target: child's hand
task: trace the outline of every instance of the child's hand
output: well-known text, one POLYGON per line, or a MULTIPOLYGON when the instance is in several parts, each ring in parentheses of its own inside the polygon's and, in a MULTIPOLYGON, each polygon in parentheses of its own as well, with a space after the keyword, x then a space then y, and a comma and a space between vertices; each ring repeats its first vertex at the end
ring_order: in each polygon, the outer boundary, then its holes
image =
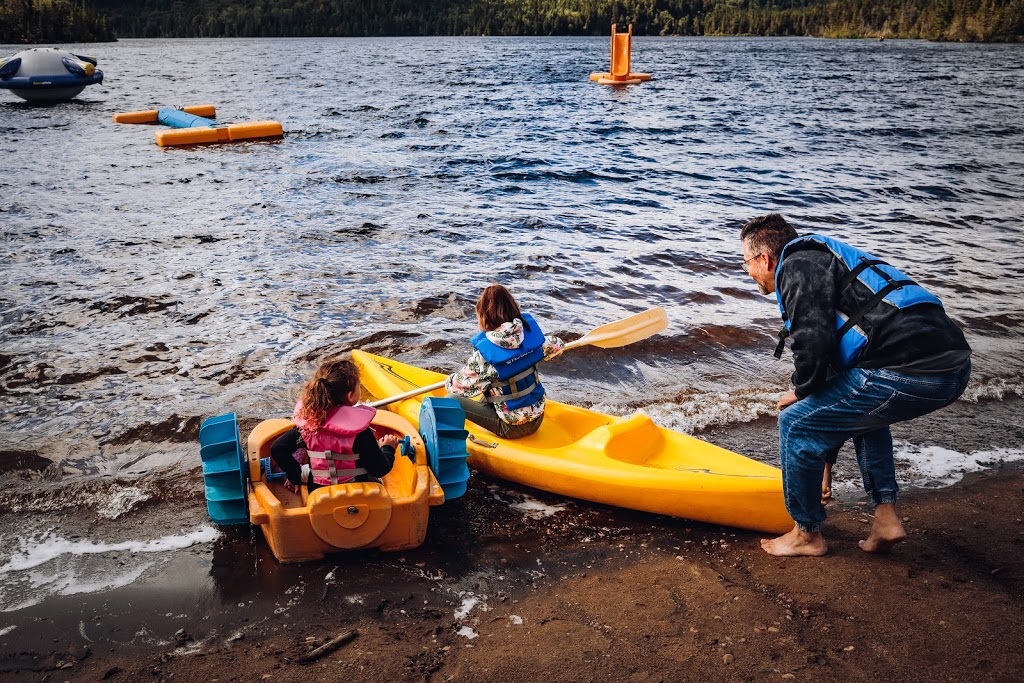
POLYGON ((294 484, 287 480, 284 480, 284 487, 292 493, 297 494, 299 493, 299 485, 294 484))
POLYGON ((398 447, 397 446, 400 440, 397 435, 389 434, 378 440, 378 443, 381 447, 386 446, 398 447))

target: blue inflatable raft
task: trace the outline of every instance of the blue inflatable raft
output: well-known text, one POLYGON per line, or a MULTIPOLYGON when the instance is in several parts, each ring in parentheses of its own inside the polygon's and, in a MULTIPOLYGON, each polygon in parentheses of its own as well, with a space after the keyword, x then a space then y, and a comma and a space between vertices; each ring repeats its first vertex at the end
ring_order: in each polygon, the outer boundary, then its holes
POLYGON ((68 101, 78 95, 86 86, 102 82, 104 73, 96 68, 97 59, 53 48, 32 48, 0 60, 0 88, 8 89, 17 96, 32 103, 52 103, 68 101))

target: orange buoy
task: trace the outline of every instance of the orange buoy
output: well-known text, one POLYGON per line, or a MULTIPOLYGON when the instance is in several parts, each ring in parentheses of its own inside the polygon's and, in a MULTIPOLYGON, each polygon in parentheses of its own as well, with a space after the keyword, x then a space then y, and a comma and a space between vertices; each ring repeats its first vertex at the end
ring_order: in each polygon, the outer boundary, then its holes
POLYGON ((627 85, 636 84, 652 79, 651 74, 630 72, 631 55, 632 24, 629 24, 627 33, 617 32, 617 25, 613 23, 611 29, 611 72, 599 72, 591 73, 589 79, 603 85, 627 85))

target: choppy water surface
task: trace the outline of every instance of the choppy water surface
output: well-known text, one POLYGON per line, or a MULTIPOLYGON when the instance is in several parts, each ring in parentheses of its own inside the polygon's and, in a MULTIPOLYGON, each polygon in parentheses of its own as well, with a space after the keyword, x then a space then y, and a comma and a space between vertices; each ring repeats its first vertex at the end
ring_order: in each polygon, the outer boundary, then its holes
POLYGON ((745 421, 772 412, 773 396, 785 389, 791 365, 771 358, 778 312, 739 268, 738 228, 751 216, 779 209, 803 230, 822 231, 889 258, 941 296, 977 351, 969 399, 999 399, 1022 392, 1021 329, 1024 157, 1024 47, 885 41, 636 39, 633 68, 654 73, 655 81, 622 90, 596 86, 586 74, 607 68, 607 40, 581 38, 129 40, 77 48, 98 56, 107 79, 68 104, 39 109, 0 91, 0 212, 3 292, 0 296, 0 450, 34 453, 87 473, 149 472, 197 465, 191 437, 200 418, 231 411, 251 420, 289 413, 295 390, 319 358, 356 346, 441 370, 457 367, 469 350, 474 297, 491 280, 503 281, 552 333, 570 336, 653 305, 666 307, 673 323, 662 336, 619 350, 581 349, 546 367, 546 380, 557 399, 623 414, 642 407, 665 425, 690 430, 745 421), (284 141, 163 150, 153 143, 153 127, 112 124, 115 112, 213 102, 222 121, 281 120, 284 141))
MULTIPOLYGON (((636 39, 633 68, 654 73, 654 82, 619 90, 594 85, 586 74, 607 68, 607 39, 467 39, 130 41, 76 47, 99 58, 107 79, 68 104, 33 108, 0 91, 0 473, 48 468, 42 475, 8 474, 0 499, 6 526, 0 537, 0 648, 49 648, 57 626, 76 638, 165 645, 189 614, 221 614, 220 602, 245 608, 265 589, 267 616, 291 608, 309 569, 282 570, 252 535, 216 542, 203 510, 195 433, 201 418, 234 410, 246 424, 289 413, 296 390, 320 358, 355 346, 440 370, 455 369, 468 353, 474 298, 493 279, 506 283, 551 332, 569 337, 651 306, 665 306, 673 323, 664 334, 620 350, 578 349, 545 367, 545 380, 556 399, 622 415, 642 408, 663 425, 690 431, 749 455, 777 462, 775 448, 749 420, 772 415, 775 397, 786 388, 792 364, 772 359, 778 311, 740 270, 739 226, 752 216, 779 209, 804 230, 823 231, 889 258, 939 294, 975 348, 975 375, 966 400, 986 402, 971 412, 963 403, 902 433, 897 455, 902 479, 935 486, 994 462, 1024 458, 1007 414, 1024 391, 1024 362, 1021 358, 1024 188, 1024 47, 888 41, 636 39), (151 127, 113 124, 115 112, 213 102, 223 121, 279 119, 287 132, 283 141, 183 149, 158 149, 151 127), (972 432, 972 438, 932 443, 920 434, 972 432)), ((533 515, 503 494, 486 514, 533 515)), ((431 525, 456 524, 460 515, 443 507, 431 525)), ((462 562, 441 554, 428 571, 462 562)), ((594 514, 566 501, 572 520, 594 514)), ((839 490, 855 488, 852 464, 839 490)), ((466 595, 459 577, 449 587, 455 597, 466 595)), ((215 621, 236 629, 236 614, 215 621)))

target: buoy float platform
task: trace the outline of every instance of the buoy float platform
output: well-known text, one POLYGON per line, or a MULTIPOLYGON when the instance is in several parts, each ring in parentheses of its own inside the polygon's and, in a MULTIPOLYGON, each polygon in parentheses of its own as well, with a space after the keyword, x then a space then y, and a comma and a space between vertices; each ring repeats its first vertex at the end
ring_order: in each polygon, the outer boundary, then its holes
POLYGON ((260 121, 245 123, 220 125, 209 117, 217 116, 214 105, 195 105, 179 108, 169 108, 114 114, 113 122, 129 124, 160 123, 174 128, 174 130, 156 132, 155 137, 156 144, 163 147, 223 143, 257 139, 279 138, 284 136, 281 123, 276 121, 260 121))
POLYGON ((611 72, 599 72, 591 73, 589 79, 603 85, 629 85, 651 80, 651 74, 630 72, 631 53, 632 23, 628 27, 628 31, 624 33, 617 32, 617 25, 613 23, 611 27, 611 72))

